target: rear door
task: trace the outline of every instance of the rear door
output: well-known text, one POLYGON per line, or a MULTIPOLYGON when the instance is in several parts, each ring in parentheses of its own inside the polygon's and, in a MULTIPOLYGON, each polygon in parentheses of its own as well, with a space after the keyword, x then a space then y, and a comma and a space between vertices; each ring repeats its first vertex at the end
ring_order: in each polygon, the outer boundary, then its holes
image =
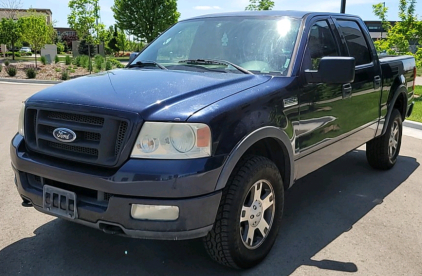
POLYGON ((366 135, 368 140, 374 137, 379 117, 379 111, 381 91, 381 75, 379 63, 376 54, 370 46, 371 41, 365 26, 362 26, 363 22, 355 18, 339 17, 334 19, 341 38, 342 44, 346 49, 348 56, 354 57, 356 62, 355 79, 351 86, 350 95, 347 95, 350 103, 345 111, 348 115, 348 129, 354 131, 371 126, 372 131, 365 131, 360 135, 366 135))

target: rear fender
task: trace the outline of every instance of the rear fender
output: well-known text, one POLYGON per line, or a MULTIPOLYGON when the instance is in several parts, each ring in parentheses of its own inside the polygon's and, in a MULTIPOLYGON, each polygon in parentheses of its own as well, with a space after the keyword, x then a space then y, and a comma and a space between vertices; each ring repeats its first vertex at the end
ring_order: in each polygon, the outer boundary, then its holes
POLYGON ((389 99, 387 105, 387 115, 386 115, 381 135, 384 135, 387 129, 387 126, 389 121, 396 102, 399 97, 403 95, 403 106, 399 108, 401 108, 400 112, 403 116, 404 117, 406 116, 407 106, 407 101, 408 99, 407 94, 408 90, 407 92, 405 77, 401 75, 396 78, 395 84, 390 91, 390 95, 388 99, 389 99))

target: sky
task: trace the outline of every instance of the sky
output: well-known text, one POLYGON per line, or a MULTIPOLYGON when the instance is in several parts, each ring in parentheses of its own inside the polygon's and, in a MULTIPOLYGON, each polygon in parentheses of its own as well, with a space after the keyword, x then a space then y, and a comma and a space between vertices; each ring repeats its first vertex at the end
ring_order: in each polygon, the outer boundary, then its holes
MULTIPOLYGON (((249 3, 249 0, 178 0, 178 9, 181 14, 180 20, 204 14, 239 11, 243 11, 249 3)), ((276 0, 274 10, 297 10, 331 12, 340 12, 341 0, 276 0)), ((372 11, 372 6, 374 3, 385 2, 387 7, 389 8, 388 19, 393 21, 398 20, 398 6, 399 0, 347 0, 346 13, 358 15, 365 20, 377 20, 372 11)), ((23 8, 46 8, 51 10, 53 14, 53 18, 56 27, 67 27, 67 16, 70 12, 68 6, 68 0, 21 0, 23 4, 23 8)), ((99 0, 101 11, 101 22, 108 26, 115 23, 111 6, 114 4, 114 0, 99 0)), ((422 1, 416 5, 416 11, 422 11, 422 1)))

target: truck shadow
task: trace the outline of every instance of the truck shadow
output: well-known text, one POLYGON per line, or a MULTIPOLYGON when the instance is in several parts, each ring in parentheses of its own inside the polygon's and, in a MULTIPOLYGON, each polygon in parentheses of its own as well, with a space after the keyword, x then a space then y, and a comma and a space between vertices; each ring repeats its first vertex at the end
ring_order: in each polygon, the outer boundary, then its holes
POLYGON ((279 236, 270 254, 262 264, 248 271, 235 271, 219 265, 209 259, 199 240, 185 241, 159 241, 137 240, 116 236, 111 236, 95 230, 57 219, 43 225, 34 231, 35 236, 17 241, 0 251, 1 275, 170 275, 255 275, 260 274, 289 275, 302 265, 315 266, 321 269, 349 272, 356 272, 359 268, 353 263, 349 263, 338 260, 327 260, 317 261, 310 259, 317 253, 342 234, 348 231, 363 217, 406 180, 420 166, 415 158, 400 156, 396 168, 385 172, 372 170, 366 162, 365 151, 356 150, 300 180, 286 194, 285 216, 279 236))

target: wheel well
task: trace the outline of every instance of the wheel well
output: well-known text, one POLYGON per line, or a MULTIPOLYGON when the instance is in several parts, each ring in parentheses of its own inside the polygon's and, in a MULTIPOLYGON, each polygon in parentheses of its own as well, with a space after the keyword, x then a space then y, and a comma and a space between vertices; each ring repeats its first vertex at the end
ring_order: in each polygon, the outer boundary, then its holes
POLYGON ((242 156, 253 155, 262 156, 267 158, 274 162, 280 172, 283 182, 284 188, 287 190, 290 184, 290 166, 289 157, 287 151, 283 145, 274 138, 266 138, 257 142, 250 147, 242 156))
POLYGON ((406 116, 406 106, 405 95, 404 97, 403 93, 400 93, 394 104, 393 109, 399 109, 397 110, 401 113, 402 119, 403 120, 404 120, 406 116))

